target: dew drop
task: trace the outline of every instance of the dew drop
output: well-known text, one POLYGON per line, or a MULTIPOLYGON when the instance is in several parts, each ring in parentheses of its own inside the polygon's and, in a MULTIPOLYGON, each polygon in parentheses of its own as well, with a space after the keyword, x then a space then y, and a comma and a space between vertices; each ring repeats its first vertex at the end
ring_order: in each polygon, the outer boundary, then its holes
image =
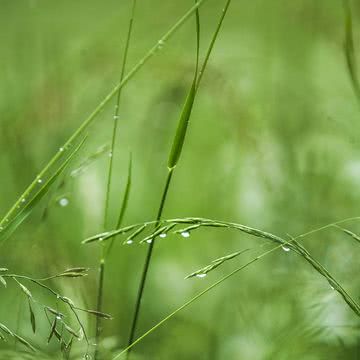
POLYGON ((152 239, 149 239, 145 241, 150 244, 151 242, 152 244, 152 239))
POLYGON ((114 120, 118 120, 119 119, 119 115, 114 115, 113 118, 114 120))
POLYGON ((196 277, 201 278, 203 278, 207 276, 207 274, 205 273, 200 273, 202 274, 197 274, 196 277))
POLYGON ((167 236, 167 234, 165 233, 163 233, 158 236, 161 238, 166 238, 167 236))
POLYGON ((57 320, 61 320, 61 316, 59 315, 57 315, 56 318, 57 320))
POLYGON ((24 198, 20 201, 23 203, 27 200, 24 198))
POLYGON ((186 231, 183 231, 182 233, 181 231, 181 235, 185 238, 191 237, 190 236, 190 232, 186 231))
POLYGON ((282 246, 282 248, 285 252, 289 252, 290 250, 290 248, 285 246, 282 246))
POLYGON ((331 284, 330 286, 331 290, 335 290, 335 289, 331 284))
POLYGON ((38 183, 42 183, 43 181, 40 177, 37 181, 38 183))
POLYGON ((63 146, 62 148, 61 146, 59 149, 60 152, 63 152, 64 150, 63 146))
POLYGON ((126 241, 126 244, 131 245, 133 242, 133 240, 130 240, 126 241))
POLYGON ((111 158, 113 155, 113 153, 111 152, 109 152, 108 156, 111 158))
POLYGON ((165 44, 166 43, 162 40, 159 40, 158 43, 158 48, 161 49, 162 49, 165 44))
POLYGON ((59 205, 63 207, 65 207, 69 204, 69 200, 65 197, 63 199, 62 197, 59 201, 59 205))

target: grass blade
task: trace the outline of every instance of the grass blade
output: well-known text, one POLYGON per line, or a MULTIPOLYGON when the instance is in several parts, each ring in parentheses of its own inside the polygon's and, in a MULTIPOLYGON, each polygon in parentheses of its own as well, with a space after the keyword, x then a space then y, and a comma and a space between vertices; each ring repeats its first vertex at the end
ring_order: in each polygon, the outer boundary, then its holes
POLYGON ((10 222, 6 222, 6 226, 0 233, 0 242, 2 242, 9 238, 11 235, 25 219, 29 216, 36 206, 48 192, 52 185, 63 171, 69 164, 72 159, 77 153, 80 149, 86 140, 86 136, 75 149, 71 153, 68 157, 58 168, 55 172, 40 189, 31 200, 26 202, 24 207, 20 210, 10 222))
POLYGON ((179 160, 182 150, 186 134, 188 127, 191 114, 195 98, 196 92, 196 73, 190 89, 190 90, 185 102, 179 121, 175 136, 173 142, 168 161, 168 168, 171 169, 175 168, 179 160))

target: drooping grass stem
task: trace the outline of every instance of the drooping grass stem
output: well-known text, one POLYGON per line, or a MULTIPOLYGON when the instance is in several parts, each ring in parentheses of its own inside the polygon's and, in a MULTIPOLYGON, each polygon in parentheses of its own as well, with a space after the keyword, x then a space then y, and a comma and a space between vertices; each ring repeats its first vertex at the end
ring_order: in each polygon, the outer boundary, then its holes
MULTIPOLYGON (((112 360, 116 360, 123 355, 127 355, 132 348, 157 329, 172 318, 177 314, 189 306, 200 298, 207 293, 217 287, 225 281, 251 265, 256 262, 271 254, 277 250, 281 249, 285 245, 291 245, 295 241, 295 237, 279 245, 275 246, 269 250, 253 258, 247 262, 221 278, 203 290, 179 307, 169 314, 138 338, 130 344, 113 358, 112 360)), ((305 236, 308 234, 304 234, 300 236, 305 236)), ((319 229, 315 230, 318 231, 319 229)))

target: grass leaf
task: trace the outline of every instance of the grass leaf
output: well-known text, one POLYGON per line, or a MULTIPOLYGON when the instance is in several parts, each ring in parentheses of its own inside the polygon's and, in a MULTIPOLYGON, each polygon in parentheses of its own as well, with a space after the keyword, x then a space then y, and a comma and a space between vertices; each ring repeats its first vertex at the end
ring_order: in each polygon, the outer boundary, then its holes
POLYGON ((29 297, 28 301, 30 316, 30 320, 33 332, 34 334, 36 331, 36 322, 35 315, 32 308, 30 299, 29 297))
POLYGON ((79 144, 71 153, 68 157, 57 169, 54 173, 40 189, 31 200, 27 201, 24 206, 6 226, 0 233, 0 242, 6 240, 31 213, 37 205, 48 192, 50 190, 51 186, 63 171, 69 164, 71 160, 80 149, 86 140, 86 136, 79 144))

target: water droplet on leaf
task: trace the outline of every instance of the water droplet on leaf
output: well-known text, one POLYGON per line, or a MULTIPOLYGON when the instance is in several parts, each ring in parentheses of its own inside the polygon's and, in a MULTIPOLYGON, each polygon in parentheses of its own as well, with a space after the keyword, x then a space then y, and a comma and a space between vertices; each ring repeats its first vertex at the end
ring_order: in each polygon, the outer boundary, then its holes
POLYGON ((69 204, 69 200, 68 199, 64 197, 65 198, 61 198, 59 201, 59 205, 63 207, 65 207, 69 204))
POLYGON ((191 237, 190 236, 190 232, 186 231, 183 231, 182 233, 181 231, 181 235, 185 238, 191 237))

